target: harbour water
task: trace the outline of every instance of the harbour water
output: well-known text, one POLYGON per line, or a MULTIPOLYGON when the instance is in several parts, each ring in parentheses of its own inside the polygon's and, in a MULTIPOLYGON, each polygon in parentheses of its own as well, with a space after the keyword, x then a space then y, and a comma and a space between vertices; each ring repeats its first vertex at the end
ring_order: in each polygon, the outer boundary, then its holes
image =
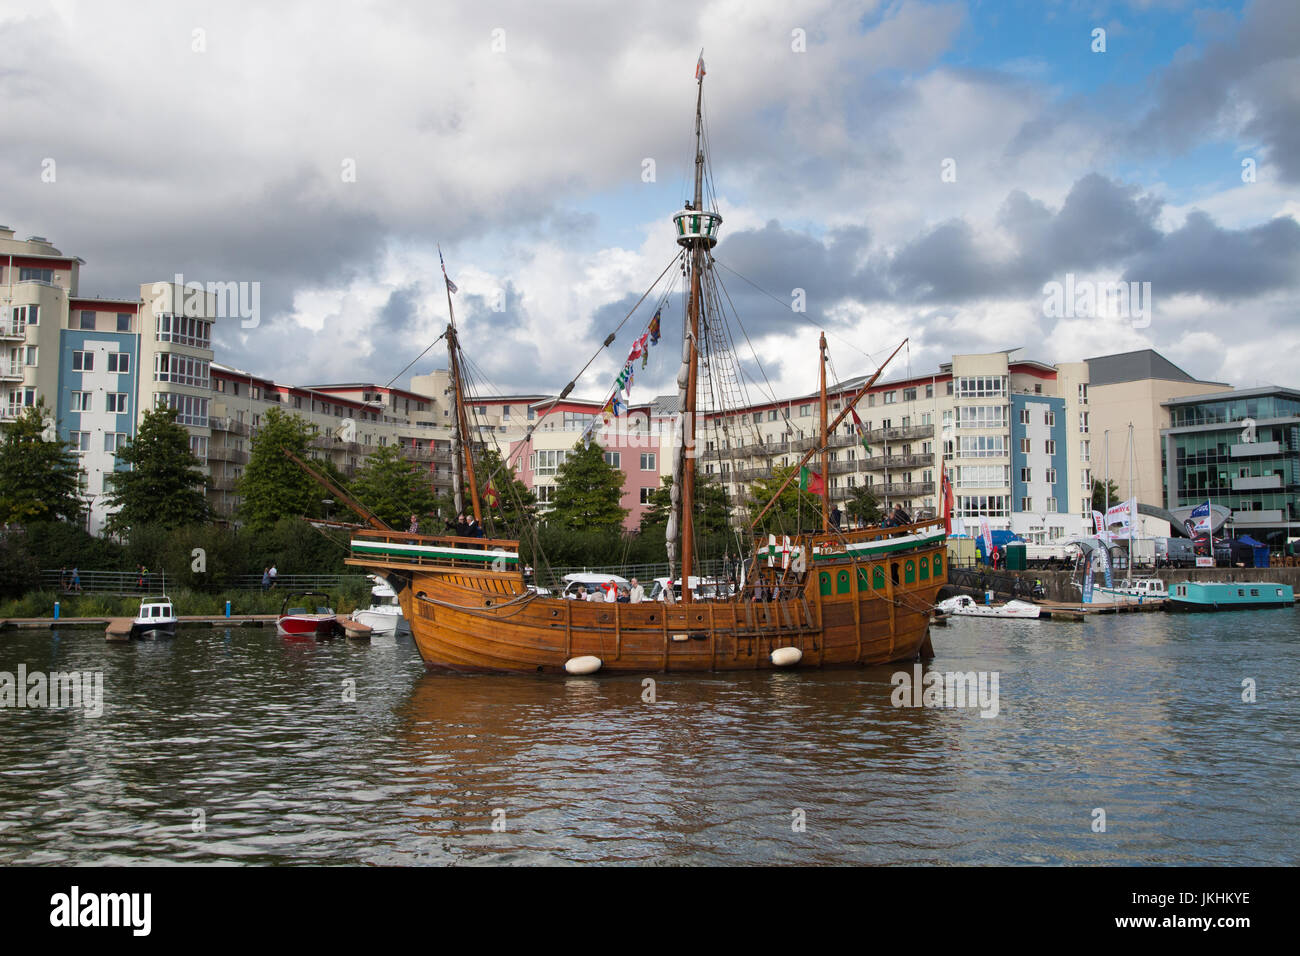
POLYGON ((409 637, 387 644, 289 642, 270 629, 183 629, 174 641, 111 646, 96 630, 7 632, 0 636, 0 672, 103 672, 103 714, 74 709, 0 708, 0 864, 228 863, 433 864, 461 863, 822 864, 1295 864, 1300 856, 1296 730, 1300 716, 1300 610, 1198 616, 1119 615, 1072 623, 960 620, 935 631, 932 670, 997 672, 998 716, 985 718, 975 709, 894 707, 892 675, 911 665, 844 671, 679 676, 560 678, 426 674, 409 637), (1246 679, 1255 681, 1255 703, 1242 701, 1246 679))

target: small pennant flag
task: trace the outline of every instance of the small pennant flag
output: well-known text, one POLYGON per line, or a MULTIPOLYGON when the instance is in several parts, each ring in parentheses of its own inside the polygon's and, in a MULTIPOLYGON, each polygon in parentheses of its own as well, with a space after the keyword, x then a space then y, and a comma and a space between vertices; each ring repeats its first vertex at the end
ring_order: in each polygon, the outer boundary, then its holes
POLYGON ((440 262, 446 284, 450 292, 454 294, 458 292, 458 288, 456 285, 447 275, 445 263, 439 246, 439 252, 440 262))
POLYGON ((649 325, 648 330, 651 345, 658 345, 660 338, 661 310, 657 309, 649 325))
POLYGON ((870 448, 867 439, 867 432, 855 409, 851 409, 851 412, 856 432, 865 452, 870 455, 870 448))

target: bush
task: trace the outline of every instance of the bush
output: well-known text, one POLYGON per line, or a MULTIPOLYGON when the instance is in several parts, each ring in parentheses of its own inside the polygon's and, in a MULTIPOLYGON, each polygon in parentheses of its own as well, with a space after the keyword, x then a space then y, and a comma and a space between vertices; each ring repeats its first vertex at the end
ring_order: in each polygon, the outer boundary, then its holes
POLYGON ((10 598, 19 596, 30 590, 39 586, 39 565, 29 549, 28 537, 20 528, 0 532, 0 598, 10 598))

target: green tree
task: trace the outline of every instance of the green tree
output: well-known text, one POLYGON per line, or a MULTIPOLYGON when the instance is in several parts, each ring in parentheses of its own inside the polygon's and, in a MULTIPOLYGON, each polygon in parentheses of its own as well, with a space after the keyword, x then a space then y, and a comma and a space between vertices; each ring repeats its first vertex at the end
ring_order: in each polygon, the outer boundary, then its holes
POLYGON ((410 461, 403 457, 398 446, 382 446, 369 455, 354 477, 349 490, 366 508, 392 527, 406 530, 412 513, 422 519, 432 514, 436 506, 436 500, 426 474, 410 461))
POLYGON ((628 513, 620 504, 625 475, 605 461, 603 448, 594 440, 587 444, 579 441, 557 470, 552 510, 547 517, 549 521, 574 530, 614 530, 620 528, 628 513))
POLYGON ((485 518, 515 531, 533 520, 537 513, 537 498, 518 477, 514 467, 507 468, 499 452, 492 448, 484 448, 476 458, 476 479, 479 485, 485 518), (499 502, 493 508, 487 500, 487 490, 489 483, 495 491, 499 502))
MULTIPOLYGON (((694 517, 694 528, 697 534, 712 536, 726 533, 730 526, 730 508, 724 488, 712 476, 698 472, 695 476, 694 517)), ((641 532, 660 532, 666 528, 671 507, 672 476, 663 476, 661 487, 650 493, 648 507, 639 524, 641 532)))
POLYGON ((877 524, 881 519, 881 509, 878 501, 866 485, 857 485, 851 491, 846 503, 845 509, 848 517, 854 523, 860 521, 866 524, 877 524))
POLYGON ((313 434, 311 427, 301 416, 286 413, 277 408, 271 408, 262 417, 260 426, 252 441, 249 462, 237 485, 243 501, 239 512, 247 526, 254 531, 267 531, 282 517, 320 516, 323 500, 329 493, 294 462, 283 454, 286 449, 305 460, 309 457, 309 443, 313 434))
POLYGON ((203 491, 205 479, 200 460, 191 452, 189 432, 176 422, 177 410, 169 408, 159 408, 145 412, 138 431, 117 453, 117 459, 131 466, 129 471, 115 471, 106 476, 109 491, 105 502, 118 510, 107 519, 106 531, 114 535, 137 525, 152 524, 167 529, 205 522, 212 516, 203 491))
POLYGON ((0 448, 0 524, 20 523, 32 520, 55 519, 79 522, 85 508, 79 496, 79 463, 70 443, 46 439, 48 410, 42 398, 35 405, 27 407, 21 416, 5 429, 0 448))
POLYGON ((1114 480, 1108 480, 1104 489, 1102 479, 1093 478, 1092 483, 1092 510, 1104 513, 1111 506, 1119 502, 1117 485, 1114 480))
MULTIPOLYGON (((781 492, 779 497, 763 517, 756 530, 765 533, 783 531, 787 533, 801 526, 806 530, 820 528, 821 516, 821 499, 819 495, 799 490, 797 476, 781 492)), ((774 468, 771 475, 753 482, 747 504, 752 522, 773 497, 784 480, 796 471, 792 466, 779 466, 774 468)))

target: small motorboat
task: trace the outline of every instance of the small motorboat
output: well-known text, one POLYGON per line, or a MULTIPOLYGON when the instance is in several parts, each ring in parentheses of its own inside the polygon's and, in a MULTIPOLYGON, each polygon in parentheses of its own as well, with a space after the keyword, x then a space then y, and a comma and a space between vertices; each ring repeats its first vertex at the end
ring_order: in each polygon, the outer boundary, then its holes
MULTIPOLYGON (((1120 584, 1110 587, 1099 585, 1093 588, 1092 603, 1136 603, 1146 600, 1166 600, 1170 596, 1162 579, 1156 578, 1136 578, 1123 580, 1120 584)), ((1081 587, 1078 582, 1074 582, 1076 586, 1081 587)))
POLYGON ((1039 619, 1041 609, 1037 605, 1017 600, 1011 600, 1001 604, 980 604, 968 595, 961 595, 941 602, 937 605, 938 609, 948 615, 994 618, 1027 619, 1039 619))
POLYGON ((277 622, 277 631, 283 635, 302 638, 316 637, 321 638, 334 636, 342 630, 332 607, 328 605, 329 595, 323 592, 306 591, 290 593, 284 600, 277 622), (310 610, 314 606, 314 612, 310 610))
POLYGON ((174 637, 177 620, 171 600, 165 595, 155 597, 142 598, 138 614, 131 622, 130 637, 136 639, 165 638, 174 637))
POLYGON ((374 583, 372 590, 372 603, 369 608, 355 610, 351 615, 351 620, 368 626, 375 635, 395 635, 404 622, 403 616, 396 592, 380 575, 367 575, 374 583))

